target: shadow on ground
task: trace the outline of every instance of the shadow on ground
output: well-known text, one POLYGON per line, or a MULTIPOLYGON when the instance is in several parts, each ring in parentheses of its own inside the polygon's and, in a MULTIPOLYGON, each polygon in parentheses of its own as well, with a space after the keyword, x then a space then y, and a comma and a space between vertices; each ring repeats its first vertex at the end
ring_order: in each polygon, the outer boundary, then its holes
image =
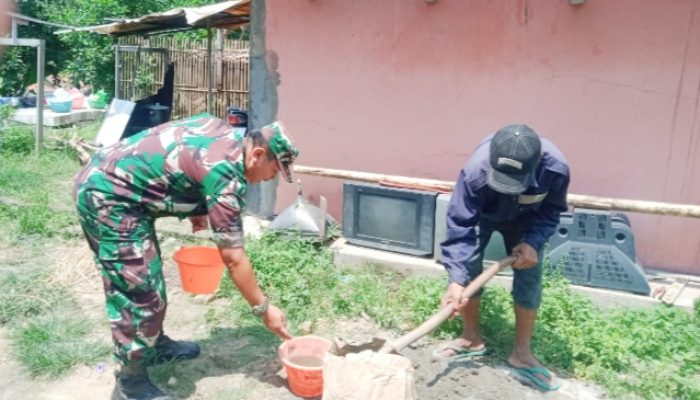
MULTIPOLYGON (((240 375, 254 379, 269 387, 287 390, 287 382, 279 373, 282 365, 278 358, 276 350, 281 341, 261 325, 253 326, 214 328, 207 338, 198 341, 202 351, 199 357, 191 361, 174 362, 152 367, 150 373, 155 383, 181 398, 188 398, 197 392, 197 382, 206 378, 240 375)), ((252 393, 247 393, 246 385, 237 385, 233 380, 227 388, 220 388, 222 393, 227 391, 230 395, 238 389, 240 398, 247 398, 252 393)))

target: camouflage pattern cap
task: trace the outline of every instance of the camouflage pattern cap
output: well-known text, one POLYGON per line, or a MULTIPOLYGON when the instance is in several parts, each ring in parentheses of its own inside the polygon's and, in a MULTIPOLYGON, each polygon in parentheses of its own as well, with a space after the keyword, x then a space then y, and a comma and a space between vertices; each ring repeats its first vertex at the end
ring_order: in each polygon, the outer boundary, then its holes
POLYGON ((262 135, 267 141, 268 146, 270 150, 275 156, 279 164, 281 174, 287 182, 292 182, 290 167, 300 152, 294 145, 290 137, 289 132, 283 124, 279 120, 272 123, 261 128, 262 135))

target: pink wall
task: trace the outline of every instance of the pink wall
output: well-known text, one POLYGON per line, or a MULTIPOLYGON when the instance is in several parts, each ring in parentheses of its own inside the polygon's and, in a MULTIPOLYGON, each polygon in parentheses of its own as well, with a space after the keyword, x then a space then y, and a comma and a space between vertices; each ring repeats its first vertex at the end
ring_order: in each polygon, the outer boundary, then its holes
MULTIPOLYGON (((569 158, 572 169, 571 193, 692 204, 700 204, 700 106, 700 0, 588 0, 581 6, 570 6, 566 0, 439 0, 432 6, 421 0, 343 1, 337 0, 267 0, 266 45, 279 54, 279 118, 289 126, 302 151, 298 164, 447 180, 453 180, 477 143, 489 132, 509 123, 527 123, 543 136, 553 139, 569 158)), ((631 214, 639 259, 647 266, 700 274, 700 220, 631 214)), ((306 193, 315 202, 321 194, 328 198, 333 214, 339 218, 342 207, 342 181, 302 176, 306 193)), ((278 209, 292 202, 293 185, 280 187, 278 209)))

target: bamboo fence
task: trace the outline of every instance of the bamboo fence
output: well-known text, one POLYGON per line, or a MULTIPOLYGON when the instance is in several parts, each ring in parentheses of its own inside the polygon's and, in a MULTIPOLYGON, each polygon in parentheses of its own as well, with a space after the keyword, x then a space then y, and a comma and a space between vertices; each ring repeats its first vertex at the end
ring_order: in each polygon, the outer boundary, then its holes
MULTIPOLYGON (((119 39, 117 89, 119 98, 135 101, 153 94, 163 85, 163 80, 167 64, 171 62, 175 64, 175 72, 173 110, 172 118, 176 119, 207 111, 208 69, 206 40, 197 40, 162 36, 158 37, 139 37, 131 36, 119 39)), ((248 110, 249 50, 249 42, 245 41, 225 39, 217 43, 215 39, 212 44, 213 80, 212 113, 223 118, 227 108, 231 106, 248 110)))

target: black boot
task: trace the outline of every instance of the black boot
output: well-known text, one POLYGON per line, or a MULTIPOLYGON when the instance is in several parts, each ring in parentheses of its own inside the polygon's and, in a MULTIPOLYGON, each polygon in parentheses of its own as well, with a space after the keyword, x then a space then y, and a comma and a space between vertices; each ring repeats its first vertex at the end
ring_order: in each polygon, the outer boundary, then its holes
POLYGON ((183 341, 174 341, 162 333, 157 340, 155 347, 155 354, 153 359, 148 362, 148 365, 154 365, 165 362, 177 360, 183 360, 196 358, 200 353, 200 348, 195 342, 183 341))
POLYGON ((156 387, 150 380, 145 367, 123 367, 121 371, 115 372, 116 384, 110 400, 175 400, 175 398, 166 394, 156 387))

